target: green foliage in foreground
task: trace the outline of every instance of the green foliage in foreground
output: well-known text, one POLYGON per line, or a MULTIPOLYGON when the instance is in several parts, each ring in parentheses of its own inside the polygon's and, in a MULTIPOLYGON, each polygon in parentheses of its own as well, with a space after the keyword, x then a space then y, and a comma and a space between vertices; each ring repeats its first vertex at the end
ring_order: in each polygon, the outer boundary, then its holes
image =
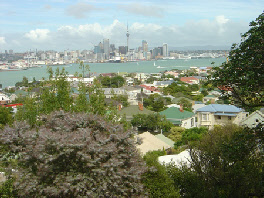
POLYGON ((12 178, 13 179, 9 179, 4 182, 0 185, 0 197, 3 198, 14 198, 18 197, 18 196, 15 190, 13 189, 14 179, 12 178))
POLYGON ((176 150, 179 146, 186 145, 190 145, 194 144, 198 141, 208 132, 208 128, 204 127, 199 127, 201 128, 195 127, 194 128, 186 129, 181 133, 181 138, 179 138, 176 142, 175 140, 175 144, 176 150))
POLYGON ((264 160, 264 141, 263 126, 252 129, 235 126, 231 125, 232 126, 219 126, 208 132, 196 145, 191 147, 190 153, 192 158, 191 167, 184 166, 181 168, 172 165, 167 168, 168 174, 174 180, 175 188, 180 190, 181 197, 199 197, 203 198, 220 197, 263 197, 264 193, 264 188, 263 184, 264 180, 264 174, 263 170, 264 160))
POLYGON ((161 156, 165 155, 167 153, 164 151, 151 151, 153 152, 149 152, 143 157, 146 162, 148 166, 148 171, 144 174, 143 179, 144 177, 143 182, 147 188, 149 195, 149 197, 156 198, 170 198, 168 197, 175 198, 180 197, 179 194, 179 190, 174 187, 174 183, 167 173, 166 170, 165 166, 161 165, 158 161, 158 157, 161 156))
MULTIPOLYGON (((99 197, 103 195, 107 197, 142 197, 146 195, 143 184, 141 183, 142 175, 146 170, 145 166, 135 147, 132 130, 125 133, 121 125, 113 125, 97 115, 89 115, 85 114, 67 113, 60 111, 41 118, 44 124, 37 129, 30 127, 24 123, 15 123, 13 128, 6 127, 4 130, 0 131, 0 144, 8 147, 11 154, 19 154, 17 161, 19 166, 13 167, 11 163, 9 167, 17 170, 14 172, 16 180, 12 188, 16 191, 19 197, 99 197)), ((3 153, 0 154, 1 160, 3 160, 3 153)), ((11 187, 6 189, 12 190, 11 187)))
POLYGON ((7 124, 11 125, 13 123, 12 108, 10 108, 2 107, 0 104, 0 129, 4 127, 7 124))
POLYGON ((242 42, 238 45, 234 43, 232 47, 228 57, 228 62, 223 63, 222 67, 215 67, 215 71, 212 75, 211 82, 216 86, 225 86, 232 89, 232 94, 226 93, 237 105, 244 107, 251 108, 255 107, 264 106, 264 50, 264 12, 262 12, 256 20, 250 23, 250 29, 245 33, 241 35, 241 40, 242 42))

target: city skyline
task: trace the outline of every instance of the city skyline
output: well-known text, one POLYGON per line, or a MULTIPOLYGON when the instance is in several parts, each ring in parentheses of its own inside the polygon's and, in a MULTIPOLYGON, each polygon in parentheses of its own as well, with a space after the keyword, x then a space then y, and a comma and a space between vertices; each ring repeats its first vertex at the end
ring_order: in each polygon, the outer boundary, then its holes
POLYGON ((233 43, 240 43, 240 34, 246 32, 249 28, 249 23, 257 18, 263 11, 263 0, 252 0, 248 1, 244 0, 219 1, 213 0, 209 2, 204 0, 194 2, 190 0, 184 1, 174 1, 168 0, 162 1, 150 0, 146 2, 142 2, 134 0, 123 1, 86 1, 54 0, 32 1, 28 0, 20 1, 11 0, 7 1, 0 0, 0 5, 2 9, 0 16, 0 52, 12 49, 17 52, 27 51, 33 49, 50 50, 48 49, 61 50, 67 49, 74 50, 81 50, 85 49, 92 50, 95 45, 107 38, 111 44, 118 46, 127 46, 127 23, 129 34, 129 48, 136 48, 142 45, 142 40, 147 40, 149 48, 163 45, 163 43, 167 43, 170 49, 174 47, 199 46, 225 46, 228 50, 233 43))

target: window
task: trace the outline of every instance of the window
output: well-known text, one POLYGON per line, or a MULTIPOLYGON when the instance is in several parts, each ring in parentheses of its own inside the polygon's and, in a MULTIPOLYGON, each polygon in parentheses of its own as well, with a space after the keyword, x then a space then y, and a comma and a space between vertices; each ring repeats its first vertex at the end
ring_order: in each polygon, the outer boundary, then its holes
POLYGON ((228 116, 228 120, 231 120, 232 117, 230 116, 228 116))
POLYGON ((217 118, 220 119, 221 119, 221 116, 218 115, 217 118))
POLYGON ((194 118, 192 118, 191 121, 191 127, 194 126, 194 118))
POLYGON ((207 121, 208 119, 208 114, 202 114, 202 119, 203 121, 207 121))

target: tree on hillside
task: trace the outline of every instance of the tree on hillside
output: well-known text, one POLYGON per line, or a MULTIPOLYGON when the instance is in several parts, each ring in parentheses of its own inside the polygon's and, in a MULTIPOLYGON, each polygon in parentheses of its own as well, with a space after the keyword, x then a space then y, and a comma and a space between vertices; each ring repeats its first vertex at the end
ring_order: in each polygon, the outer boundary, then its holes
POLYGON ((59 110, 41 118, 43 125, 36 129, 31 129, 24 123, 15 123, 13 128, 7 127, 0 132, 0 149, 7 148, 7 153, 0 153, 1 161, 6 160, 6 156, 16 156, 18 166, 14 167, 10 164, 9 168, 16 169, 15 176, 15 182, 13 188, 17 193, 19 197, 125 197, 145 197, 146 195, 142 182, 142 174, 147 170, 135 146, 132 131, 124 132, 122 125, 113 125, 97 115, 89 115, 82 113, 67 113, 59 110))
POLYGON ((166 120, 166 117, 161 115, 157 113, 153 114, 148 114, 150 115, 144 114, 139 114, 133 115, 133 117, 131 121, 132 126, 137 127, 140 129, 144 130, 160 132, 161 129, 165 132, 169 131, 173 125, 170 121, 166 120))
POLYGON ((144 99, 143 103, 144 107, 145 107, 150 110, 157 112, 158 112, 162 111, 166 109, 165 104, 166 100, 161 96, 159 94, 155 93, 156 94, 151 94, 149 97, 144 99))
POLYGON ((4 127, 6 124, 10 124, 10 126, 13 122, 12 112, 12 108, 11 107, 7 108, 8 107, 2 107, 0 104, 0 129, 4 127))
POLYGON ((239 105, 245 107, 251 107, 264 106, 264 50, 264 13, 262 13, 256 20, 251 22, 249 31, 242 35, 241 42, 239 45, 235 44, 234 43, 232 47, 228 57, 228 61, 224 63, 221 67, 215 67, 215 71, 212 75, 212 81, 214 85, 219 86, 230 89, 232 93, 230 96, 239 105))
POLYGON ((82 71, 82 75, 83 79, 85 76, 85 72, 89 72, 89 78, 90 76, 90 66, 88 64, 84 64, 84 62, 80 60, 77 61, 77 62, 79 65, 79 69, 83 70, 82 71))
POLYGON ((151 151, 147 152, 144 156, 144 160, 145 160, 148 167, 148 171, 144 174, 143 178, 143 182, 147 188, 150 197, 155 198, 164 198, 171 197, 175 198, 180 197, 178 189, 174 187, 174 184, 173 179, 171 179, 166 171, 166 167, 162 165, 158 162, 158 157, 161 156, 166 155, 166 151, 162 151, 158 150, 160 151, 151 151))
POLYGON ((112 77, 106 76, 102 76, 100 77, 99 78, 99 79, 101 83, 101 84, 103 87, 112 88, 118 88, 123 86, 125 82, 125 79, 121 76, 116 76, 112 77))
POLYGON ((219 197, 264 197, 264 185, 263 187, 264 177, 263 167, 264 159, 264 144, 263 125, 253 129, 247 128, 242 128, 235 125, 230 125, 228 126, 215 126, 214 129, 205 134, 196 144, 191 146, 190 150, 191 160, 192 158, 190 167, 184 166, 180 168, 172 165, 172 166, 168 168, 169 174, 174 179, 176 187, 180 189, 180 192, 183 197, 200 197, 204 198, 219 197))

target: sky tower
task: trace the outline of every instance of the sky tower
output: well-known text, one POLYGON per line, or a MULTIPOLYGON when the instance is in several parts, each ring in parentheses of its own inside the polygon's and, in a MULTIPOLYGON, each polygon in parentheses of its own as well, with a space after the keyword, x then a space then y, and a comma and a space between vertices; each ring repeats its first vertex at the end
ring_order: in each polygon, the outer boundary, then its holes
POLYGON ((129 50, 129 45, 128 47, 129 41, 129 35, 130 35, 128 31, 128 23, 127 26, 127 31, 126 35, 127 39, 127 54, 129 50))

